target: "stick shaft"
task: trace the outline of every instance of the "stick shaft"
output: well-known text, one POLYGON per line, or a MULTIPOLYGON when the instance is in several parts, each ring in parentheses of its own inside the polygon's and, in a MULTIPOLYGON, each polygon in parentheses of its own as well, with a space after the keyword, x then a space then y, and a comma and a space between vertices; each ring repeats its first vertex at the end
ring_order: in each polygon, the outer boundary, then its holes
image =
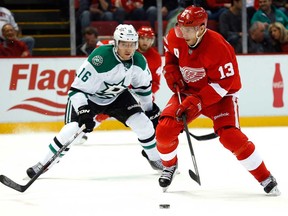
MULTIPOLYGON (((195 172, 194 172, 191 170, 189 170, 189 174, 192 179, 196 181, 201 186, 200 177, 196 160, 193 148, 187 123, 187 121, 185 113, 183 113, 182 118, 187 139, 193 164, 195 172)), ((176 87, 177 91, 178 98, 180 105, 182 102, 182 101, 179 88, 178 86, 176 87)))

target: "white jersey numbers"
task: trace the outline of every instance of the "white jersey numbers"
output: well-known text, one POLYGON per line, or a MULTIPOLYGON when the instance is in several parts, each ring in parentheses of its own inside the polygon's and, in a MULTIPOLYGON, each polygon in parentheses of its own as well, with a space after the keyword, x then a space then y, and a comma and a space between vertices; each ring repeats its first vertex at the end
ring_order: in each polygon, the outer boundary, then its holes
POLYGON ((220 73, 220 79, 223 79, 227 77, 233 76, 235 74, 234 71, 233 65, 230 61, 229 63, 227 63, 223 66, 225 67, 221 66, 218 69, 218 70, 220 73))

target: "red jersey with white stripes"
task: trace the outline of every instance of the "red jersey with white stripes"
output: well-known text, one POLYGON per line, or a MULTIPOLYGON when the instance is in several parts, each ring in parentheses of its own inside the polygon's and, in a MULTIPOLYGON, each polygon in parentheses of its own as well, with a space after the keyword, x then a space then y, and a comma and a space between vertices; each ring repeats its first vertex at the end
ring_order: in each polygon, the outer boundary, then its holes
POLYGON ((181 73, 184 81, 185 81, 188 87, 186 93, 198 95, 201 99, 203 107, 217 103, 223 96, 235 93, 241 88, 241 83, 238 66, 234 50, 232 46, 218 33, 208 29, 204 35, 201 42, 194 48, 190 48, 184 39, 176 36, 174 28, 172 28, 164 39, 165 59, 165 63, 164 72, 167 65, 175 65, 179 70, 174 73, 181 73))
POLYGON ((147 51, 143 53, 138 50, 146 59, 150 70, 152 75, 152 93, 154 94, 159 90, 160 86, 160 80, 162 71, 161 68, 162 63, 161 59, 161 55, 153 48, 155 47, 152 47, 147 50, 147 51))

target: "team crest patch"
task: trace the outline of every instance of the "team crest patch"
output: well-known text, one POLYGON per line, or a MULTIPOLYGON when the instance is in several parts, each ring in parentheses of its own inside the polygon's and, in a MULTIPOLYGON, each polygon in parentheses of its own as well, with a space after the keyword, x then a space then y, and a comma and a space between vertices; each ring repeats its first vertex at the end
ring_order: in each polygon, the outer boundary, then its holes
POLYGON ((180 70, 184 79, 186 83, 192 82, 196 82, 200 80, 206 76, 206 73, 204 68, 198 68, 184 67, 180 67, 180 70))
POLYGON ((103 60, 102 56, 98 55, 96 57, 95 55, 92 59, 92 64, 96 66, 100 66, 103 62, 103 60))

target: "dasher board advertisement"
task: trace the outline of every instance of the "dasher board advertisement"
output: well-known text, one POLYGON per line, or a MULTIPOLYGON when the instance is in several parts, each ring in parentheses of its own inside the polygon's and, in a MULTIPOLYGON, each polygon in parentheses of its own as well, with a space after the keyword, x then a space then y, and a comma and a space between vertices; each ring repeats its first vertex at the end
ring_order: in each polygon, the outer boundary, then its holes
POLYGON ((242 83, 242 88, 239 94, 239 98, 240 116, 288 116, 288 55, 268 55, 254 56, 237 56, 242 83))
POLYGON ((1 65, 1 92, 2 98, 0 108, 0 114, 1 118, 0 122, 38 122, 63 121, 67 99, 68 91, 76 73, 77 69, 85 58, 20 58, 18 59, 0 59, 1 65))
MULTIPOLYGON (((52 122, 59 121, 63 122, 68 91, 77 70, 85 58, 73 57, 69 58, 28 58, 0 59, 1 71, 1 82, 0 89, 1 93, 0 114, 0 123, 35 122, 52 122)), ((242 83, 242 88, 239 94, 239 102, 240 114, 245 117, 264 116, 288 116, 288 55, 270 55, 252 56, 237 56, 242 83)), ((164 78, 162 75, 160 89, 156 94, 156 102, 161 109, 164 108, 172 93, 167 86, 164 78)))

